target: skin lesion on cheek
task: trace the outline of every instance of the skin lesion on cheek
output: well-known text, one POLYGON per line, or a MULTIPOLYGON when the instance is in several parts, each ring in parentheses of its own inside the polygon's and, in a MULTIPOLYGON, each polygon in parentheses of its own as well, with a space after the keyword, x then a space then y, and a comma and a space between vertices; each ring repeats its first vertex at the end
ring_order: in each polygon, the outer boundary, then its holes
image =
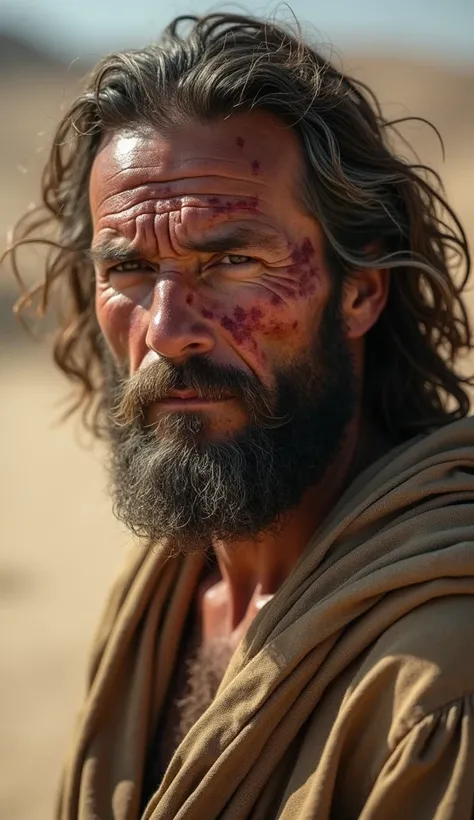
MULTIPOLYGON (((263 357, 257 341, 258 337, 268 337, 272 338, 283 337, 292 327, 293 331, 298 325, 297 321, 290 322, 288 318, 280 317, 270 313, 266 315, 262 307, 255 305, 248 309, 244 309, 241 305, 237 305, 232 312, 226 312, 218 318, 219 323, 224 330, 231 335, 237 345, 246 347, 253 353, 259 353, 263 357)), ((283 304, 279 299, 280 308, 283 304)))
POLYGON ((299 299, 307 299, 313 297, 320 292, 324 282, 324 270, 318 262, 317 253, 310 239, 306 238, 299 242, 291 243, 288 250, 288 257, 284 264, 277 269, 270 269, 262 274, 260 282, 269 292, 268 301, 269 306, 276 308, 299 299))
MULTIPOLYGON (((239 346, 247 343, 252 349, 256 350, 256 344, 255 339, 252 338, 252 332, 251 328, 246 321, 236 318, 235 310, 233 316, 225 315, 220 318, 220 324, 224 330, 228 332, 239 346)), ((237 315, 239 315, 239 310, 237 307, 237 315)))
POLYGON ((322 272, 315 259, 316 253, 314 246, 310 239, 307 237, 301 242, 296 244, 292 247, 290 255, 292 264, 287 269, 290 274, 295 277, 297 286, 296 293, 299 297, 306 298, 314 295, 320 287, 322 272))
POLYGON ((241 344, 246 342, 255 350, 257 346, 253 335, 255 332, 263 330, 263 323, 264 313, 259 307, 255 306, 246 311, 242 306, 238 305, 234 309, 232 316, 227 316, 222 317, 221 322, 222 327, 229 331, 237 343, 241 344))
POLYGON ((254 334, 263 329, 264 311, 257 306, 252 306, 249 310, 238 304, 232 309, 212 303, 211 305, 201 307, 201 314, 206 320, 218 323, 224 331, 230 335, 234 341, 239 347, 244 346, 253 352, 256 352, 258 347, 254 334))
POLYGON ((317 264, 317 255, 313 244, 308 237, 290 246, 289 263, 282 276, 276 275, 274 280, 269 278, 265 288, 259 289, 257 297, 245 297, 244 301, 231 307, 214 303, 208 303, 200 308, 203 318, 218 324, 226 333, 230 335, 237 346, 244 348, 261 357, 260 341, 265 337, 269 344, 285 338, 291 342, 292 333, 301 329, 301 322, 297 316, 298 306, 303 304, 307 299, 317 293, 321 285, 322 272, 317 264))

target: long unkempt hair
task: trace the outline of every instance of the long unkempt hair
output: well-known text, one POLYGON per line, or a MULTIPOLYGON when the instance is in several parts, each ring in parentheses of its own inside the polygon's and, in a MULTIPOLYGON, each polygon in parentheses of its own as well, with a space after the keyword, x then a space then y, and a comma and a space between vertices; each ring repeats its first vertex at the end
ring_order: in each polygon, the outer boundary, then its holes
POLYGON ((472 348, 470 327, 462 296, 470 271, 469 251, 462 225, 444 198, 441 182, 433 171, 418 163, 412 164, 396 155, 390 141, 395 124, 386 121, 375 97, 366 86, 345 75, 302 39, 300 31, 238 15, 212 14, 175 18, 158 42, 143 49, 115 54, 104 59, 93 72, 84 91, 70 107, 58 127, 42 180, 42 206, 24 216, 16 227, 10 252, 14 271, 22 280, 16 251, 26 244, 45 243, 49 249, 42 283, 24 294, 18 306, 19 312, 35 297, 40 299, 40 310, 60 305, 59 324, 54 345, 54 361, 76 386, 74 408, 82 408, 84 423, 100 436, 103 401, 104 350, 94 308, 94 270, 88 254, 92 238, 88 193, 89 173, 104 132, 148 124, 167 129, 184 122, 211 122, 236 113, 262 109, 273 113, 297 135, 304 164, 304 178, 298 181, 301 201, 322 227, 332 274, 340 280, 368 266, 392 269, 387 307, 367 337, 364 391, 368 409, 396 441, 469 414, 468 380, 458 373, 459 358, 472 348))

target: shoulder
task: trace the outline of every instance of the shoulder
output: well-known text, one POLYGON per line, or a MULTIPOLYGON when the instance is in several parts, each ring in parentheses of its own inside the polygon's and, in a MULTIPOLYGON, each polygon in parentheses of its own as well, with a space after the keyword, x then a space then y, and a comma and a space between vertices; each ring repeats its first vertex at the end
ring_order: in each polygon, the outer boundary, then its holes
MULTIPOLYGON (((341 773, 342 795, 351 795, 345 816, 352 817, 356 806, 360 817, 393 817, 387 810, 388 795, 392 793, 393 805, 401 808, 408 798, 403 796, 404 789, 412 790, 413 778, 419 783, 421 802, 428 800, 423 788, 436 794, 438 782, 452 782, 452 772, 456 770, 461 780, 471 781, 474 749, 474 597, 457 595, 432 600, 403 617, 385 631, 368 652, 352 679, 341 709, 345 716, 345 758, 341 773), (374 802, 378 807, 373 814, 367 808, 374 802)), ((435 814, 422 814, 407 803, 408 816, 431 817, 435 814)))
POLYGON ((458 698, 474 693, 474 595, 454 595, 433 599, 402 617, 386 630, 372 646, 352 679, 345 698, 345 707, 356 714, 370 716, 372 740, 380 739, 381 727, 385 727, 386 735, 383 743, 384 753, 390 753, 407 733, 422 719, 458 698))
POLYGON ((370 650, 352 683, 352 692, 360 685, 384 682, 379 694, 392 715, 391 738, 393 744, 420 719, 456 699, 474 692, 474 595, 454 595, 433 599, 402 617, 383 633, 370 650))

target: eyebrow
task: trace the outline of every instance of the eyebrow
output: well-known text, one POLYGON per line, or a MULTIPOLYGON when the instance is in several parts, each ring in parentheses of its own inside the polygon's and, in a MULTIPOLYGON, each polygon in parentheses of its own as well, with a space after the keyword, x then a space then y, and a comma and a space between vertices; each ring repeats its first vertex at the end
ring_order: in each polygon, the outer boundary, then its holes
MULTIPOLYGON (((220 253, 233 250, 241 250, 247 248, 259 248, 276 253, 287 253, 287 245, 277 235, 258 231, 250 228, 237 228, 230 232, 212 237, 197 239, 183 239, 180 243, 182 248, 202 253, 220 253)), ((114 239, 108 239, 91 246, 88 253, 94 263, 108 263, 112 262, 121 263, 138 259, 144 256, 143 251, 124 242, 123 238, 114 239)))
POLYGON ((91 246, 88 252, 88 256, 96 263, 118 262, 116 263, 132 261, 137 259, 144 255, 137 248, 133 248, 128 244, 124 244, 123 239, 116 239, 102 240, 99 244, 91 246))

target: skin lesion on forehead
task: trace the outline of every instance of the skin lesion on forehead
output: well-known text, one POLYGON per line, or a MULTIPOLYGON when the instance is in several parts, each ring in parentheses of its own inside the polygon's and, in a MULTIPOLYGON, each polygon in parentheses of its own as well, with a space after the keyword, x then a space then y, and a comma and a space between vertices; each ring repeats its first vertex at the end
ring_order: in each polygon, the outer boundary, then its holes
POLYGON ((185 252, 217 253, 227 251, 248 250, 263 251, 274 261, 289 258, 289 238, 286 231, 266 209, 261 211, 258 196, 203 196, 173 200, 147 200, 118 212, 106 212, 94 220, 94 236, 92 253, 98 263, 117 258, 121 261, 136 257, 135 253, 140 252, 147 256, 153 244, 153 254, 160 256, 160 244, 179 255, 185 252), (153 241, 145 242, 150 248, 143 247, 144 236, 150 240, 153 235, 153 241), (133 257, 124 256, 129 250, 133 257))
POLYGON ((158 196, 156 191, 152 191, 150 184, 138 192, 134 189, 125 192, 120 196, 112 196, 98 205, 95 197, 91 195, 91 208, 94 231, 110 228, 129 237, 135 222, 145 217, 168 217, 171 223, 179 227, 179 231, 192 230, 194 222, 196 231, 205 230, 210 225, 218 225, 222 222, 249 220, 273 227, 274 218, 257 195, 216 195, 208 195, 158 196))
MULTIPOLYGON (((294 230, 301 214, 292 190, 293 173, 289 173, 299 162, 298 149, 293 135, 285 131, 281 134, 281 124, 273 117, 254 112, 202 127, 199 123, 178 130, 171 138, 150 127, 145 133, 117 133, 104 142, 93 166, 90 187, 91 208, 97 229, 111 228, 133 241, 134 224, 146 215, 167 215, 177 242, 195 239, 192 221, 196 220, 196 234, 208 229, 205 222, 220 228, 222 222, 238 222, 245 220, 265 224, 289 242, 298 232, 294 230), (281 140, 288 143, 284 158, 280 154, 281 140), (278 133, 278 151, 273 138, 278 133)), ((148 235, 151 224, 146 220, 148 235)))
POLYGON ((285 199, 292 194, 288 186, 294 178, 294 166, 299 164, 299 150, 294 135, 283 129, 277 119, 261 112, 251 112, 210 124, 191 123, 188 127, 179 128, 171 135, 166 135, 151 127, 142 132, 118 131, 105 137, 93 164, 91 179, 91 197, 101 209, 104 204, 109 209, 122 209, 124 197, 129 199, 129 206, 142 199, 163 198, 199 195, 224 196, 246 198, 257 196, 273 205, 275 192, 285 199))
POLYGON ((209 194, 164 197, 150 196, 150 185, 145 191, 141 191, 139 195, 134 191, 128 192, 118 201, 113 198, 109 199, 106 206, 98 206, 91 196, 91 209, 93 216, 93 223, 96 233, 106 229, 110 229, 129 238, 135 221, 148 215, 152 217, 167 217, 176 227, 180 240, 207 231, 211 228, 218 230, 229 223, 244 223, 258 227, 262 234, 281 235, 281 247, 293 232, 291 226, 287 225, 268 203, 257 195, 209 194))
POLYGON ((163 213, 185 207, 209 208, 218 213, 237 211, 246 211, 252 213, 258 213, 265 200, 262 192, 243 190, 243 186, 226 186, 229 190, 219 191, 217 184, 212 184, 210 180, 199 179, 200 185, 192 185, 189 181, 179 180, 167 183, 157 181, 140 184, 122 186, 117 190, 110 191, 110 187, 105 184, 91 186, 91 204, 94 211, 99 217, 121 213, 137 208, 147 208, 151 211, 163 213), (199 186, 204 190, 199 192, 199 186))

